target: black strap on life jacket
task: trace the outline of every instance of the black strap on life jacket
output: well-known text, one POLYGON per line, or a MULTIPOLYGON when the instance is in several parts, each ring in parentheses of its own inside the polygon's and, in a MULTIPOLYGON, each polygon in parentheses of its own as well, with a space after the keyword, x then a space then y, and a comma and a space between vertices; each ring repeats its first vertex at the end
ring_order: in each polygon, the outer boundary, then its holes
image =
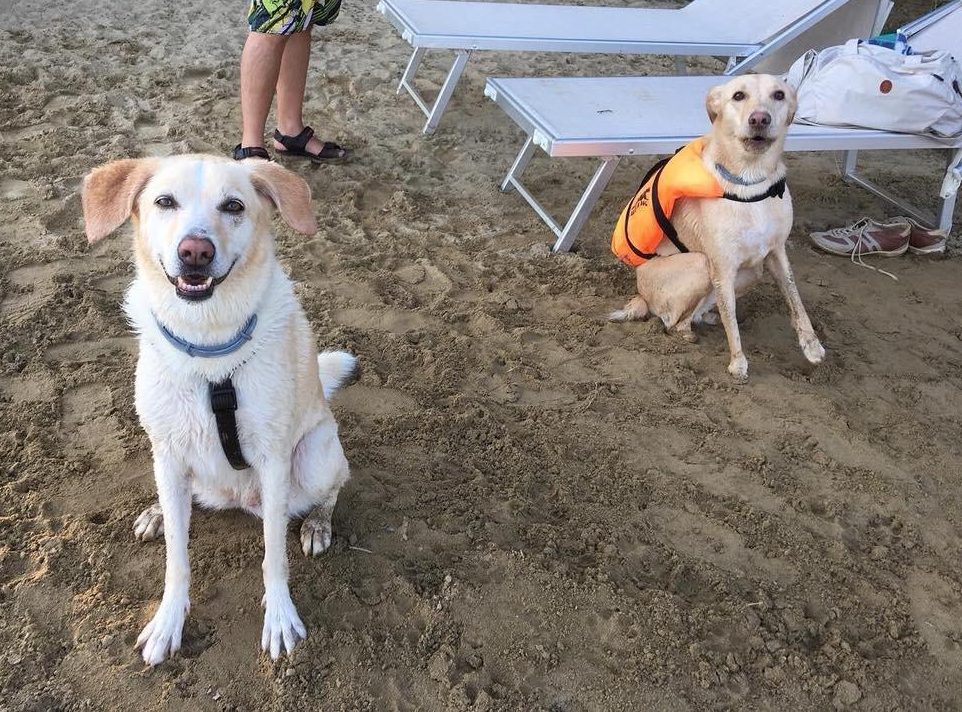
POLYGON ((687 253, 690 252, 679 238, 676 230, 668 217, 664 212, 660 202, 658 191, 658 186, 662 172, 659 171, 654 180, 652 186, 652 206, 655 218, 666 237, 673 243, 680 253, 687 253))
POLYGON ((250 468, 243 454, 239 439, 235 414, 237 406, 236 392, 229 376, 224 380, 218 383, 209 383, 209 395, 211 406, 215 417, 218 433, 224 454, 233 468, 237 470, 242 470, 250 468))
MULTIPOLYGON (((648 171, 636 193, 636 197, 647 182, 654 176, 652 184, 651 195, 653 213, 657 223, 664 234, 681 253, 689 253, 688 249, 680 239, 669 217, 665 214, 660 202, 658 191, 659 181, 664 168, 672 157, 668 157, 659 161, 648 171)), ((725 199, 743 203, 754 203, 770 198, 783 198, 786 187, 786 180, 784 177, 770 186, 765 192, 746 198, 727 192, 721 196, 725 199)), ((652 259, 658 253, 646 253, 637 248, 630 240, 628 226, 631 210, 634 200, 628 206, 624 225, 625 241, 628 246, 636 255, 645 260, 652 259)))
MULTIPOLYGON (((643 179, 633 198, 626 209, 626 215, 624 223, 624 234, 625 242, 634 254, 645 260, 649 260, 657 255, 654 253, 646 253, 642 251, 633 244, 629 236, 628 225, 633 206, 642 189, 657 172, 658 176, 672 157, 666 157, 656 163, 651 167, 643 179)), ((658 208, 655 213, 657 220, 659 213, 663 213, 658 204, 658 208)), ((652 199, 656 200, 653 192, 652 199)))

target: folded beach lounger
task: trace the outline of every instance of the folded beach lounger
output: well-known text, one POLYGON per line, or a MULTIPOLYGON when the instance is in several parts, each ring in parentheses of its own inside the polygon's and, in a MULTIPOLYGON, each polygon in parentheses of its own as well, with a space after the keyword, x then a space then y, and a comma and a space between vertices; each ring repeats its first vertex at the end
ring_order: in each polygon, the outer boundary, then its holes
MULTIPOLYGON (((708 91, 723 80, 714 76, 661 77, 567 78, 489 78, 485 91, 528 135, 500 188, 505 192, 516 189, 556 235, 554 251, 569 250, 622 157, 670 154, 708 129, 703 100, 708 91), (562 224, 556 221, 521 182, 522 173, 539 148, 551 157, 594 157, 602 160, 568 219, 562 224)), ((900 207, 901 211, 925 223, 950 230, 957 190, 962 174, 962 139, 949 140, 873 130, 792 124, 784 147, 789 151, 844 151, 843 177, 900 207), (858 150, 901 150, 935 149, 946 154, 947 169, 942 186, 938 213, 934 216, 912 206, 857 173, 856 166, 858 150)), ((947 49, 962 57, 962 0, 955 0, 934 19, 928 17, 903 28, 915 50, 947 49)))
POLYGON ((680 73, 686 56, 716 56, 729 58, 728 74, 746 71, 764 61, 767 56, 823 22, 849 4, 853 0, 780 0, 771 3, 758 0, 694 0, 681 9, 624 8, 479 2, 456 0, 379 0, 378 9, 399 31, 414 50, 401 79, 398 91, 406 90, 428 118, 423 133, 434 133, 472 51, 483 50, 585 53, 660 54, 677 56, 680 73), (457 56, 433 104, 429 104, 414 87, 414 77, 428 49, 454 50, 457 56))

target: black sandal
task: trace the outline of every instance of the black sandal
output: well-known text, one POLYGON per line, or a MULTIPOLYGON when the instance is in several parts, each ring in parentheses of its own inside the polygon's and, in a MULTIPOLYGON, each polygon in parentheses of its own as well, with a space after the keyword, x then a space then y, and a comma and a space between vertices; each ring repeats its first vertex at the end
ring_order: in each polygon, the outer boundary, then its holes
POLYGON ((270 155, 264 147, 243 147, 239 143, 233 150, 232 158, 238 161, 253 158, 264 159, 270 161, 272 160, 270 155))
POLYGON ((277 150, 277 155, 288 155, 309 158, 312 162, 321 163, 336 162, 347 158, 350 153, 349 149, 332 142, 324 142, 321 152, 313 153, 306 150, 306 145, 314 135, 312 127, 306 127, 296 136, 287 136, 274 129, 274 139, 286 148, 282 151, 277 150))

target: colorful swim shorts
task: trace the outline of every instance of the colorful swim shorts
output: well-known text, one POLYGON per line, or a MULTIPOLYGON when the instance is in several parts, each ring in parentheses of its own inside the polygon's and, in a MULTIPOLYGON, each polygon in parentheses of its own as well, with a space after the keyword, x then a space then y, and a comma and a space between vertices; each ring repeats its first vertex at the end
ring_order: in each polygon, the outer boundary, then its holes
POLYGON ((251 0, 248 16, 248 23, 252 32, 286 35, 310 29, 311 25, 327 25, 337 17, 341 6, 341 0, 251 0))

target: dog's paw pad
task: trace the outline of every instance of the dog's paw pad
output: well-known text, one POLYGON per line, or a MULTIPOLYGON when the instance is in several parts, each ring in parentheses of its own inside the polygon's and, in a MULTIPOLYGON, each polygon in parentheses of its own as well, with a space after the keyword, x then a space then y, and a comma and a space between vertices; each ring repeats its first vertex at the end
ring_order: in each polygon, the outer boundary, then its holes
POLYGON ((155 504, 145 510, 136 518, 133 528, 136 539, 142 541, 149 541, 157 538, 163 535, 164 529, 162 512, 159 504, 155 504))
POLYGON ((262 634, 262 649, 269 654, 271 658, 275 660, 285 651, 290 654, 298 641, 306 639, 307 635, 306 628, 301 620, 289 595, 266 596, 263 601, 265 610, 264 624, 262 634))
POLYGON ((323 521, 310 517, 302 524, 300 533, 302 549, 305 556, 316 556, 324 552, 330 547, 332 540, 332 529, 330 520, 323 521))

